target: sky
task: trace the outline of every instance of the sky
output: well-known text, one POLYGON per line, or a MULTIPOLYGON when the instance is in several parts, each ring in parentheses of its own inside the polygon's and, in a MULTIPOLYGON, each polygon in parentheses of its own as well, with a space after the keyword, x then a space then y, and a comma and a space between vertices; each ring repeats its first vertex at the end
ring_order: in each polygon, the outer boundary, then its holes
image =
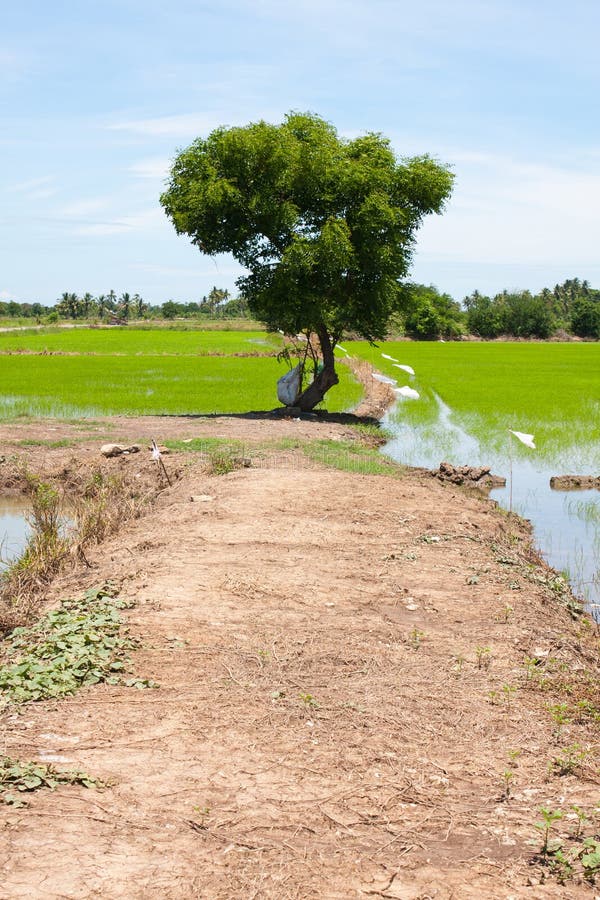
POLYGON ((600 2, 592 0, 451 0, 270 0, 92 0, 4 0, 0 34, 0 298, 51 304, 64 292, 139 293, 149 302, 198 301, 215 285, 236 293, 235 280, 242 271, 231 257, 206 258, 183 236, 177 236, 158 201, 176 152, 220 125, 242 125, 262 119, 278 124, 289 110, 314 112, 333 123, 343 137, 374 131, 387 135, 399 157, 427 153, 452 166, 457 181, 444 215, 429 217, 419 231, 411 279, 436 286, 459 300, 476 289, 489 295, 506 288, 538 290, 577 275, 600 288, 600 2))

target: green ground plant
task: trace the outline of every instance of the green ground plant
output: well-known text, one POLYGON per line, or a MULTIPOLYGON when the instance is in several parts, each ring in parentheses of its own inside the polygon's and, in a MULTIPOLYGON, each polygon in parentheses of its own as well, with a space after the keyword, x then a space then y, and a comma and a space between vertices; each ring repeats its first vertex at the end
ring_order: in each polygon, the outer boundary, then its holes
POLYGON ((58 608, 47 613, 33 625, 14 629, 2 646, 3 659, 0 668, 0 699, 17 703, 43 700, 73 694, 82 687, 99 683, 124 684, 140 688, 155 686, 150 680, 127 677, 130 670, 129 653, 136 645, 124 625, 119 611, 132 605, 119 599, 115 585, 107 583, 86 591, 82 598, 63 600, 58 608))
POLYGON ((0 802, 17 808, 25 807, 29 804, 24 795, 43 789, 55 790, 60 784, 79 785, 88 788, 100 789, 107 786, 106 783, 77 770, 58 771, 54 766, 36 762, 22 762, 6 756, 0 756, 0 802))

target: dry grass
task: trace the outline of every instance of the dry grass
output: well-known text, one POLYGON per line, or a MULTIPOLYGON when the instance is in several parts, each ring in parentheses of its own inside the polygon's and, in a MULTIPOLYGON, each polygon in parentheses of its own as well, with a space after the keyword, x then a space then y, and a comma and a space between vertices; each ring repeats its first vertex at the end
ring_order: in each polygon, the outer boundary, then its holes
POLYGON ((24 486, 31 502, 30 523, 32 532, 24 551, 7 569, 0 580, 0 634, 4 634, 17 627, 33 621, 44 598, 44 591, 53 579, 67 564, 74 565, 81 562, 87 565, 86 548, 100 543, 127 522, 139 517, 148 509, 162 484, 158 481, 150 485, 141 483, 126 473, 120 472, 107 474, 100 469, 70 474, 68 483, 60 486, 60 480, 44 481, 37 476, 23 471, 24 486))

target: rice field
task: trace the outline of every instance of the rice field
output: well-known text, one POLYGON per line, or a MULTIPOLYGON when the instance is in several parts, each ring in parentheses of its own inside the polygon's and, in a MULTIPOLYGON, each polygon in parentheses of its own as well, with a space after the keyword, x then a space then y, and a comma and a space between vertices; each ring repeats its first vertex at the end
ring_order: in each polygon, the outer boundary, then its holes
MULTIPOLYGON (((276 382, 288 369, 275 358, 281 344, 279 336, 260 332, 148 330, 144 329, 91 329, 62 329, 0 334, 0 417, 41 416, 76 418, 106 414, 190 414, 237 413, 277 407, 276 382)), ((341 367, 340 384, 328 394, 326 407, 332 411, 343 411, 355 405, 361 397, 361 389, 346 367, 341 367)))
MULTIPOLYGON (((397 380, 398 386, 409 385, 420 393, 420 401, 400 400, 396 416, 405 422, 421 429, 437 429, 441 415, 449 418, 454 426, 477 440, 488 454, 505 454, 508 428, 535 434, 538 455, 564 463, 574 456, 586 468, 600 467, 600 343, 499 343, 389 342, 373 348, 364 342, 344 342, 344 346, 350 354, 366 358, 384 374, 397 380), (415 376, 409 376, 381 354, 390 356, 414 369, 415 376)), ((516 444, 515 453, 526 458, 528 450, 516 444)))

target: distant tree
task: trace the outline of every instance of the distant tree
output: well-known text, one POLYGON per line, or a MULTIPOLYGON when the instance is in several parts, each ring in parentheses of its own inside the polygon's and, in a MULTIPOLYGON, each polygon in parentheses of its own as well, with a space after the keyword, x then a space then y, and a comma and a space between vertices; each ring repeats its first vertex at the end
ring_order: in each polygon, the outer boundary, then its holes
POLYGON ((81 299, 83 310, 83 314, 86 318, 91 314, 96 304, 94 299, 91 293, 86 292, 81 299))
POLYGON ((501 334, 503 326, 501 311, 499 304, 495 302, 489 297, 481 294, 477 290, 464 299, 464 305, 467 311, 467 326, 470 333, 485 338, 494 338, 501 334))
POLYGON ((118 309, 120 314, 123 318, 128 319, 130 314, 131 304, 131 298, 129 293, 123 293, 120 298, 119 303, 118 309))
POLYGON ((84 309, 82 300, 74 293, 64 292, 55 307, 59 316, 66 318, 75 319, 83 316, 83 311, 84 309))
POLYGON ((136 293, 133 297, 132 301, 136 318, 142 318, 146 307, 145 303, 140 295, 136 293))
POLYGON ((581 297, 574 302, 570 322, 570 326, 573 333, 579 336, 600 339, 600 300, 581 297))
POLYGON ((162 304, 161 311, 162 316, 166 319, 173 319, 177 316, 178 312, 178 304, 171 300, 168 300, 162 304))
POLYGON ((408 310, 405 317, 405 329, 408 335, 415 338, 429 340, 440 338, 455 338, 465 333, 465 327, 466 317, 459 304, 447 294, 442 294, 433 286, 411 284, 406 287, 407 298, 406 303, 408 310))
POLYGON ((426 214, 442 211, 454 179, 448 168, 425 156, 398 162, 387 138, 375 133, 349 140, 339 137, 334 127, 316 115, 289 113, 280 126, 259 122, 244 127, 215 129, 206 139, 199 139, 178 155, 172 168, 168 188, 160 199, 178 234, 187 234, 203 254, 230 252, 250 273, 237 281, 252 314, 273 329, 318 336, 321 362, 313 367, 313 380, 295 401, 304 410, 312 409, 338 381, 333 349, 346 329, 358 332, 369 340, 384 339, 391 314, 402 307, 401 283, 408 273, 417 230, 426 214))

